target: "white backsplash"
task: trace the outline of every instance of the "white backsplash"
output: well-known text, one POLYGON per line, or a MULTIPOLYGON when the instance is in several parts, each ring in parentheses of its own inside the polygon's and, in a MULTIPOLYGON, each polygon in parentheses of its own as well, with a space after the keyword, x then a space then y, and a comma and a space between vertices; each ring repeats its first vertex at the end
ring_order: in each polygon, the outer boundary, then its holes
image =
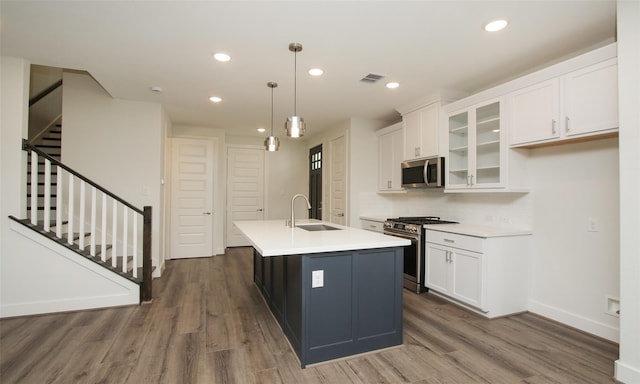
POLYGON ((530 194, 520 193, 445 193, 441 190, 426 189, 410 191, 405 194, 362 194, 360 202, 360 215, 389 217, 408 216, 438 216, 445 220, 451 220, 471 224, 478 224, 533 229, 532 208, 532 198, 530 194))

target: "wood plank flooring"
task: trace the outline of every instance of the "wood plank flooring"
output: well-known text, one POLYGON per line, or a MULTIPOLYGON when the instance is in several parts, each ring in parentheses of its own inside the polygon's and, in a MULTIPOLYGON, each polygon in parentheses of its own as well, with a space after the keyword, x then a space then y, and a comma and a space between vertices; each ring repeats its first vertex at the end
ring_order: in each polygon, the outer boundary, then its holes
POLYGON ((416 384, 517 383, 541 384, 566 383, 612 383, 614 361, 618 355, 618 346, 531 314, 523 314, 489 321, 428 294, 404 293, 404 346, 301 369, 299 363, 252 282, 251 248, 232 248, 224 255, 209 258, 168 261, 163 277, 154 281, 153 304, 0 320, 0 383, 153 383, 330 384, 410 383, 416 384))

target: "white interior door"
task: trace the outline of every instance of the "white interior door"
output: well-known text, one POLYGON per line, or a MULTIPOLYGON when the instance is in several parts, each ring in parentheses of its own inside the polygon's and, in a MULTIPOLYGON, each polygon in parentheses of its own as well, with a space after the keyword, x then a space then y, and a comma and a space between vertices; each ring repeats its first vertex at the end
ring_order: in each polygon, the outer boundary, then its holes
POLYGON ((213 204, 213 189, 214 147, 212 142, 208 140, 187 139, 175 138, 172 142, 171 193, 171 253, 169 258, 174 259, 181 258, 204 257, 213 255, 213 223, 214 219, 213 204))
POLYGON ((264 159, 264 148, 227 147, 227 154, 227 232, 227 247, 247 246, 251 244, 232 222, 241 220, 262 220, 264 216, 264 159))
POLYGON ((332 223, 343 225, 347 225, 346 214, 347 207, 346 184, 347 179, 346 170, 346 137, 343 135, 334 139, 330 143, 331 169, 330 185, 331 183, 330 192, 331 210, 330 219, 332 223))

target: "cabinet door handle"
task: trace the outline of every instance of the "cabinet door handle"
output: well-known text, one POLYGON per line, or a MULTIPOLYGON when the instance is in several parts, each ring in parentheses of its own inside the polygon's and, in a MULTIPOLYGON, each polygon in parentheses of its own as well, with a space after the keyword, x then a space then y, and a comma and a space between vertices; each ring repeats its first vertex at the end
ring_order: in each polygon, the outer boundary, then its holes
POLYGON ((445 237, 444 241, 450 243, 455 243, 455 240, 450 239, 446 239, 445 237))
POLYGON ((391 189, 391 184, 392 184, 391 180, 388 180, 387 183, 387 188, 390 189, 391 189))
POLYGON ((414 150, 415 156, 418 157, 420 156, 421 148, 419 147, 415 147, 414 150))
POLYGON ((570 119, 567 115, 565 118, 565 129, 566 133, 569 133, 570 131, 570 119))
POLYGON ((552 119, 552 133, 554 136, 557 132, 557 123, 555 119, 552 119))
POLYGON ((211 212, 203 212, 203 215, 210 215, 213 213, 211 212))

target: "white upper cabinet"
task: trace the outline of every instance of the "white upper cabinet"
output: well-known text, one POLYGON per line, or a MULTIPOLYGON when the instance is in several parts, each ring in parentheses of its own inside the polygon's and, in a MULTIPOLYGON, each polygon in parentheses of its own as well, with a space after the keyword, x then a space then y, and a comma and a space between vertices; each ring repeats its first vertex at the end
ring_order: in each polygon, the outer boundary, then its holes
POLYGON ((439 155, 439 143, 438 128, 440 103, 435 103, 403 115, 404 135, 404 151, 403 160, 411 160, 439 155))
POLYGON ((617 59, 613 59, 602 63, 573 72, 564 77, 564 105, 565 115, 564 126, 567 137, 613 130, 617 131, 619 125, 618 114, 617 59))
POLYGON ((376 132, 378 136, 378 192, 406 192, 401 186, 401 165, 403 153, 403 127, 402 123, 398 123, 391 126, 381 129, 376 132))
POLYGON ((475 189, 498 188, 504 187, 503 171, 505 159, 505 146, 502 139, 504 135, 501 109, 502 103, 499 99, 482 103, 465 109, 453 112, 448 117, 448 159, 446 189, 475 189))
POLYGON ((559 86, 559 79, 555 79, 541 83, 516 91, 509 95, 510 111, 511 145, 558 138, 560 137, 559 86))
POLYGON ((617 91, 617 59, 614 58, 510 93, 508 99, 510 114, 509 124, 511 132, 510 139, 511 146, 533 146, 562 141, 570 141, 583 140, 617 132, 618 128, 617 91))

